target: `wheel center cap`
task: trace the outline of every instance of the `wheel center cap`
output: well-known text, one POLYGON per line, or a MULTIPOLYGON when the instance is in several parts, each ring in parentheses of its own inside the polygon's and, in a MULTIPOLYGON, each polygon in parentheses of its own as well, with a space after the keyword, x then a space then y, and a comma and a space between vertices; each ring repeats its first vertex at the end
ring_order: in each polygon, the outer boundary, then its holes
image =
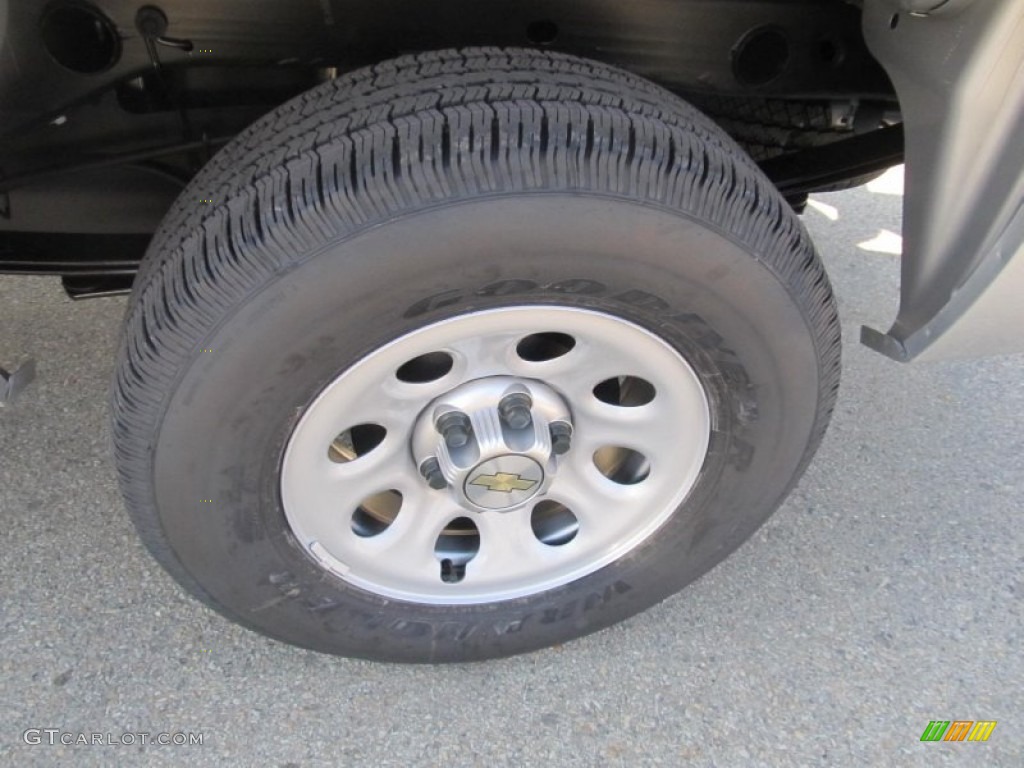
POLYGON ((505 509, 523 504, 538 493, 544 483, 545 475, 543 468, 534 460, 524 455, 508 454, 479 463, 469 474, 464 487, 465 496, 477 506, 487 509, 505 509))
POLYGON ((411 449, 416 465, 432 489, 449 492, 457 504, 473 512, 509 511, 520 507, 548 490, 557 472, 560 456, 570 448, 572 430, 572 418, 567 403, 550 387, 536 380, 505 376, 492 376, 469 381, 440 396, 423 410, 413 431, 411 449))

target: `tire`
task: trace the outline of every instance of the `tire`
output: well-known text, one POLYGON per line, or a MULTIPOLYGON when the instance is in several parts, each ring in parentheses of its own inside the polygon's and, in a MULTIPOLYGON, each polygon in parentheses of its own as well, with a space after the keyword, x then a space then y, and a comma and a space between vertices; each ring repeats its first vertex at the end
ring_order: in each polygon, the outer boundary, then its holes
POLYGON ((826 429, 838 388, 840 338, 834 299, 824 271, 800 223, 761 172, 717 126, 678 98, 628 73, 574 57, 524 50, 471 49, 404 57, 326 83, 265 116, 219 153, 182 194, 151 244, 129 305, 112 398, 117 466, 127 507, 148 550, 186 589, 235 622, 289 643, 333 654, 406 662, 468 661, 531 651, 606 627, 663 600, 713 567, 763 524, 800 476, 826 429), (462 439, 480 455, 503 455, 489 474, 458 459, 462 439), (506 458, 521 468, 534 456, 539 475, 501 469, 506 458), (473 505, 501 497, 490 512, 473 505))
MULTIPOLYGON (((805 101, 697 94, 686 94, 689 100, 718 123, 751 157, 759 163, 778 156, 829 144, 852 137, 856 133, 852 119, 839 125, 834 122, 831 105, 826 102, 805 101)), ((883 172, 872 172, 849 179, 824 185, 812 191, 817 192, 843 191, 864 185, 881 176, 883 172)))

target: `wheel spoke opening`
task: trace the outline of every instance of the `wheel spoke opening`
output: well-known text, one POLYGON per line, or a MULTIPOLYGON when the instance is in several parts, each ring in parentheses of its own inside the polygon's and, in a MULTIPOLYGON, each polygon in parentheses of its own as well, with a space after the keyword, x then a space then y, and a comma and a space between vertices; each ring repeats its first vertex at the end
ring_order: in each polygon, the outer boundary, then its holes
POLYGON ((576 516, 568 506, 553 500, 544 500, 533 507, 530 521, 533 532, 537 539, 548 546, 561 546, 573 540, 577 535, 579 528, 579 522, 576 516))
POLYGON ((440 579, 446 583, 459 583, 465 578, 466 566, 479 552, 480 544, 480 533, 475 523, 467 517, 460 517, 451 521, 442 531, 435 544, 435 555, 440 562, 440 579))
POLYGON ((334 439, 328 448, 328 458, 334 463, 348 463, 368 454, 378 446, 385 438, 387 431, 383 426, 371 423, 358 424, 343 431, 334 439))
POLYGON ((439 380, 450 372, 454 364, 453 355, 442 351, 434 351, 412 358, 400 366, 396 372, 397 377, 401 382, 417 384, 428 383, 439 380))
POLYGON ((529 335, 520 340, 516 348, 519 357, 529 362, 544 362, 558 358, 570 352, 576 346, 576 339, 568 334, 553 332, 543 332, 529 335))
POLYGON ((598 470, 608 479, 620 485, 632 485, 642 482, 650 475, 650 462, 644 454, 634 450, 620 446, 604 446, 593 453, 593 461, 598 470))
POLYGON ((653 401, 656 395, 656 390, 653 384, 645 379, 634 376, 619 376, 606 379, 594 387, 593 394, 600 401, 610 405, 622 407, 637 407, 646 405, 653 401))
POLYGON ((358 536, 365 538, 376 536, 388 529, 396 519, 402 506, 403 497, 401 493, 393 489, 389 489, 366 497, 354 511, 351 520, 351 529, 358 536))

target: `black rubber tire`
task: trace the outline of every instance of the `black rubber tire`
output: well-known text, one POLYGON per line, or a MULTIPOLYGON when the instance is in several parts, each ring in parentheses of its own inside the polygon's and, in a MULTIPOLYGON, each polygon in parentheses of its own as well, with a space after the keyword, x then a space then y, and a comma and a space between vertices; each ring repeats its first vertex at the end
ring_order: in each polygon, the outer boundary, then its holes
POLYGON ((465 661, 530 651, 605 627, 660 601, 704 573, 739 545, 774 511, 804 469, 826 429, 838 389, 840 336, 834 300, 826 275, 798 219, 746 155, 713 123, 673 95, 628 73, 568 56, 524 50, 473 49, 404 57, 324 84, 267 115, 220 152, 182 194, 150 247, 126 319, 112 400, 117 465, 129 512, 149 550, 185 588, 234 621, 290 643, 331 653, 398 661, 465 661), (693 492, 659 531, 627 556, 573 583, 530 597, 483 605, 433 606, 387 600, 356 588, 322 570, 294 541, 281 508, 278 475, 283 447, 297 418, 327 383, 366 353, 426 323, 489 307, 552 304, 602 311, 647 327, 681 352, 700 375, 711 403, 713 430, 709 454, 693 492))
MULTIPOLYGON (((840 141, 855 136, 854 124, 837 126, 833 123, 830 106, 827 102, 700 94, 686 94, 690 101, 719 124, 753 159, 759 163, 775 157, 840 141)), ((827 184, 811 191, 818 192, 832 192, 850 189, 866 184, 880 176, 883 172, 873 172, 845 180, 827 184)))
POLYGON ((740 96, 724 96, 712 94, 693 93, 685 95, 688 100, 713 119, 758 162, 797 150, 819 146, 850 137, 855 133, 852 126, 834 126, 829 103, 740 96))

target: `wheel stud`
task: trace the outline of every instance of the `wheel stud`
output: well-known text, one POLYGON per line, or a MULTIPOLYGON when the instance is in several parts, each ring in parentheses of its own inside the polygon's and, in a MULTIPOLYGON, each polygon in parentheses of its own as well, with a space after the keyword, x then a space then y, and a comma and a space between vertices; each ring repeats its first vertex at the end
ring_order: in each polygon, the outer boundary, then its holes
POLYGON ((469 440, 472 427, 470 420, 467 415, 458 411, 449 411, 438 417, 435 423, 436 429, 442 436, 449 449, 456 449, 465 446, 469 440))
POLYGON ((552 449, 555 455, 562 455, 569 451, 571 445, 572 427, 568 423, 562 422, 555 422, 550 425, 550 431, 552 442, 552 449))
POLYGON ((447 483, 440 469, 439 463, 436 458, 432 457, 427 459, 421 464, 419 469, 421 474, 432 489, 439 490, 443 489, 447 487, 447 483))
POLYGON ((532 422, 531 408, 533 403, 529 394, 518 392, 514 392, 503 397, 498 406, 499 415, 504 424, 511 429, 522 429, 528 427, 532 422))

